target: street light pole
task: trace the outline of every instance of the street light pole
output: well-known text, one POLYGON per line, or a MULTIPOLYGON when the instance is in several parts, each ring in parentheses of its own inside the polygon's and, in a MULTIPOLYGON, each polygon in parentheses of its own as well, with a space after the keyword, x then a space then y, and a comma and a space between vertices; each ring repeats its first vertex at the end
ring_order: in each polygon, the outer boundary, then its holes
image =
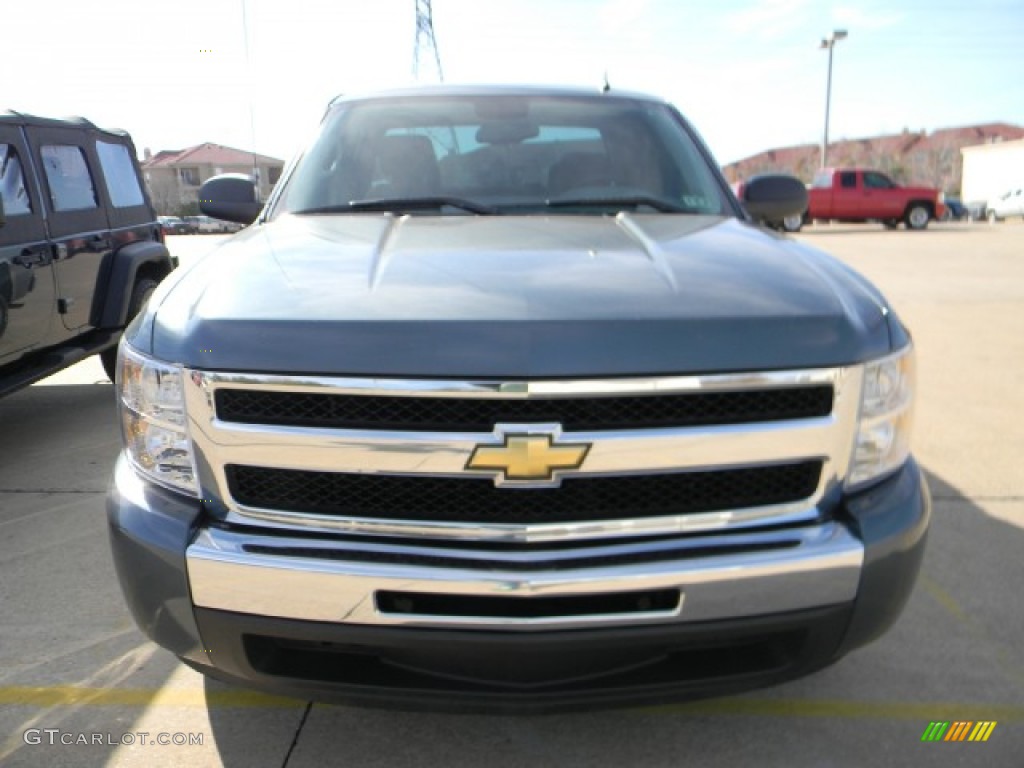
POLYGON ((821 152, 821 167, 824 168, 827 164, 827 155, 829 128, 830 100, 831 92, 832 67, 833 51, 835 43, 847 37, 847 30, 834 30, 832 34, 827 38, 822 39, 820 48, 828 50, 828 67, 824 134, 821 152))

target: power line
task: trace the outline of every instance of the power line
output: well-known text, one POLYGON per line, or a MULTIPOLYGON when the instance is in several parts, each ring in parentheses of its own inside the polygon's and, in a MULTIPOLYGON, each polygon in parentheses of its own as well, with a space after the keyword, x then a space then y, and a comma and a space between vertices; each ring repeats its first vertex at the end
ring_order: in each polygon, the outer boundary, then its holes
POLYGON ((247 97, 250 125, 250 134, 253 175, 255 181, 257 198, 260 198, 260 182, 257 156, 255 152, 256 138, 253 96, 254 91, 251 59, 250 61, 249 29, 247 9, 247 0, 241 0, 241 10, 243 31, 244 53, 249 82, 247 83, 248 99, 247 97))
POLYGON ((413 75, 419 81, 421 56, 428 56, 432 51, 434 64, 439 82, 444 82, 442 67, 433 26, 431 0, 416 0, 416 35, 415 42, 413 75))

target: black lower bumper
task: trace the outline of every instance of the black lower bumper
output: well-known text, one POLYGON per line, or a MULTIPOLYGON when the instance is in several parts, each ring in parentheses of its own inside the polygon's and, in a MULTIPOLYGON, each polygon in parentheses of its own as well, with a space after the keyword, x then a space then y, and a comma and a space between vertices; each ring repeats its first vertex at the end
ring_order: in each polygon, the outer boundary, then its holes
POLYGON ((832 662, 850 618, 850 606, 838 606, 793 614, 692 625, 528 633, 379 628, 292 621, 197 609, 197 619, 211 665, 192 665, 211 676, 282 695, 340 703, 453 712, 535 713, 660 703, 716 695, 768 685, 806 674, 832 662))
POLYGON ((194 532, 199 510, 175 495, 143 485, 121 461, 108 501, 112 544, 119 577, 137 623, 155 641, 208 675, 278 694, 343 703, 452 711, 538 712, 659 703, 722 694, 773 684, 810 673, 882 634, 896 620, 912 590, 921 561, 930 515, 930 500, 919 469, 912 461, 887 481, 845 500, 837 514, 864 544, 864 560, 855 601, 791 613, 701 622, 683 622, 635 627, 517 632, 433 629, 300 621, 191 607, 184 552, 194 532))

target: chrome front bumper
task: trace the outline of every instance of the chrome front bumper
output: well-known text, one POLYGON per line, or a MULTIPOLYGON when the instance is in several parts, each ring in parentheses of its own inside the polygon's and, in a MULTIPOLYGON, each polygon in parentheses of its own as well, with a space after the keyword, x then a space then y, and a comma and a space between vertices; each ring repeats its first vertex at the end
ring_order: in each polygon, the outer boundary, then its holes
POLYGON ((579 550, 539 553, 477 552, 476 557, 494 562, 489 568, 460 566, 458 558, 474 554, 461 549, 442 566, 400 562, 428 552, 437 559, 438 550, 419 550, 369 542, 347 543, 336 540, 260 535, 216 528, 203 528, 185 552, 191 597, 197 607, 278 618, 360 625, 523 630, 698 622, 782 613, 851 602, 856 597, 864 558, 864 545, 840 523, 830 522, 813 527, 753 534, 613 544, 586 550, 585 559, 625 557, 632 563, 594 567, 545 567, 544 560, 582 557, 579 550), (681 597, 674 608, 643 612, 538 617, 405 614, 380 608, 379 592, 482 597, 522 598, 595 596, 658 589, 678 589, 681 597), (345 546, 360 554, 360 559, 346 559, 345 546), (366 553, 379 555, 379 562, 367 561, 366 553))

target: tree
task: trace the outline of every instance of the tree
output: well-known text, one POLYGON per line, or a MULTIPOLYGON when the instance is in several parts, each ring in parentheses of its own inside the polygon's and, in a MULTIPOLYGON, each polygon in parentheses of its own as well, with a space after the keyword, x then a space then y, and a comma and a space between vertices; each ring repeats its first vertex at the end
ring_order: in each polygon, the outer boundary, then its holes
POLYGON ((182 204, 177 208, 175 215, 182 217, 199 215, 200 213, 198 202, 194 201, 190 201, 182 204))

